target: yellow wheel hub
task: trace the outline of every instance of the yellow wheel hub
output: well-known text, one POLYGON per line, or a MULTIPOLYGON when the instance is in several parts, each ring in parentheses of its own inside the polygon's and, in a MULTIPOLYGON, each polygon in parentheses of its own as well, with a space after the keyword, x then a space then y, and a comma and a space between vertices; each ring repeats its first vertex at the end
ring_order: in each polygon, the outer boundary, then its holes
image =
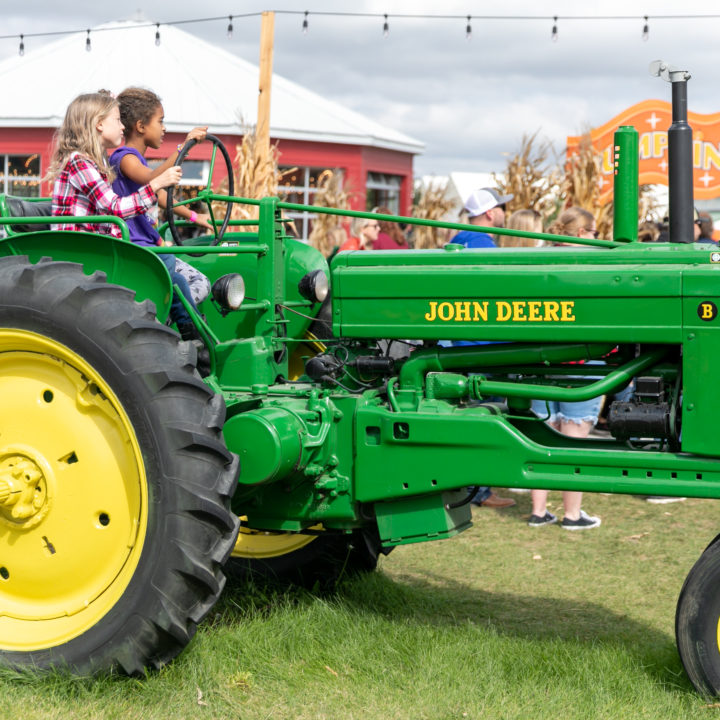
POLYGON ((26 331, 0 329, 0 559, 0 651, 32 651, 60 645, 91 629, 118 602, 136 570, 146 532, 148 497, 141 452, 131 424, 120 403, 102 377, 77 354, 54 340, 26 331))
POLYGON ((29 527, 41 521, 48 507, 47 496, 47 476, 50 470, 41 459, 34 460, 32 448, 0 448, 0 518, 12 527, 29 527))

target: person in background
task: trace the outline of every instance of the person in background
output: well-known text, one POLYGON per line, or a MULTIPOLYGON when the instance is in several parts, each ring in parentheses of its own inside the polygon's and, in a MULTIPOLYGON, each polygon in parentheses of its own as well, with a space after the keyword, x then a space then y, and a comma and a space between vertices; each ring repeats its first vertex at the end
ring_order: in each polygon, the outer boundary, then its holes
MULTIPOLYGON (((507 220, 506 227, 510 229, 535 233, 542 233, 543 229, 542 216, 536 210, 530 209, 524 209, 513 212, 507 220)), ((539 247, 543 245, 543 241, 525 237, 500 235, 496 243, 500 247, 539 247)))
MULTIPOLYGON (((538 417, 546 418, 549 425, 568 437, 586 438, 597 422, 602 404, 602 396, 580 402, 532 401, 532 410, 538 417)), ((549 229, 549 233, 580 238, 596 238, 598 234, 594 217, 590 212, 578 207, 570 207, 562 213, 558 219, 549 229)), ((582 530, 595 528, 601 526, 601 518, 590 516, 581 508, 582 492, 574 491, 563 491, 564 517, 560 527, 567 530, 582 530)), ((540 527, 557 523, 557 517, 547 510, 548 490, 535 489, 531 491, 532 511, 528 524, 531 527, 540 527)))
MULTIPOLYGON (((505 204, 513 199, 514 195, 501 195, 494 188, 482 188, 474 191, 466 200, 464 208, 468 216, 468 224, 484 227, 505 227, 505 204)), ((498 246, 492 236, 488 233, 463 230, 455 235, 450 242, 454 244, 459 244, 469 248, 490 248, 498 246)))
POLYGON ((707 213, 703 212, 697 214, 697 218, 695 220, 695 227, 699 228, 699 234, 697 231, 695 241, 701 243, 717 243, 713 237, 714 227, 713 218, 707 213))
POLYGON ((645 221, 639 226, 638 235, 638 242, 657 242, 660 235, 660 228, 657 222, 645 221))
MULTIPOLYGON (((595 239, 599 237, 595 219, 591 212, 576 206, 571 206, 561 213, 559 217, 554 221, 547 231, 550 234, 569 236, 585 239, 595 239)), ((574 245, 574 243, 567 242, 560 240, 555 244, 561 246, 574 245)))
MULTIPOLYGON (((373 246, 373 250, 403 250, 410 249, 406 237, 398 223, 380 220, 379 223, 379 234, 373 246)), ((374 212, 385 215, 390 215, 394 214, 387 206, 383 206, 375 208, 374 212)))
POLYGON ((666 243, 670 241, 669 234, 669 216, 664 216, 662 220, 658 225, 658 234, 655 241, 661 243, 666 243))
MULTIPOLYGON (((703 220, 697 210, 698 209, 694 209, 693 222, 693 238, 692 242, 696 243, 701 242, 715 243, 711 236, 705 239, 701 239, 702 231, 702 226, 703 220)), ((659 233, 655 241, 665 243, 670 242, 669 223, 669 216, 665 216, 659 225, 658 223, 659 233)), ((712 235, 712 224, 710 230, 712 235)))
POLYGON ((360 250, 372 250, 379 234, 380 228, 380 224, 376 219, 362 218, 354 218, 351 224, 351 237, 340 246, 338 252, 360 250))

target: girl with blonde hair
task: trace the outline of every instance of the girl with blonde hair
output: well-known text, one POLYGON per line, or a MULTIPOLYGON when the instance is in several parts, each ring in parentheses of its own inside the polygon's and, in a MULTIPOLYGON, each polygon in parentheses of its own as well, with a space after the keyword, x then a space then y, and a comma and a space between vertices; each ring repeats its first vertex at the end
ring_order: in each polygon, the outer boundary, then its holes
MULTIPOLYGON (((120 198, 110 187, 114 174, 107 161, 107 151, 120 146, 123 141, 123 129, 117 100, 107 91, 79 95, 69 105, 63 122, 55 137, 55 146, 48 175, 54 182, 52 198, 52 215, 58 217, 108 215, 127 218, 147 212, 157 201, 157 190, 178 183, 182 174, 180 168, 174 167, 168 169, 145 185, 132 195, 120 198)), ((54 225, 57 229, 94 232, 120 237, 120 228, 114 224, 80 223, 68 220, 54 225)))
MULTIPOLYGON (((549 227, 547 232, 551 234, 577 237, 586 239, 597 238, 599 234, 597 230, 596 220, 592 213, 580 207, 572 206, 563 211, 553 224, 549 227)), ((567 244, 561 242, 558 244, 567 244)))
MULTIPOLYGON (((526 232, 539 233, 543 232, 542 221, 542 216, 536 210, 530 209, 524 209, 513 212, 508 219, 506 225, 507 228, 526 232)), ((540 247, 544 242, 535 239, 517 236, 511 236, 499 235, 497 243, 499 247, 540 247)))

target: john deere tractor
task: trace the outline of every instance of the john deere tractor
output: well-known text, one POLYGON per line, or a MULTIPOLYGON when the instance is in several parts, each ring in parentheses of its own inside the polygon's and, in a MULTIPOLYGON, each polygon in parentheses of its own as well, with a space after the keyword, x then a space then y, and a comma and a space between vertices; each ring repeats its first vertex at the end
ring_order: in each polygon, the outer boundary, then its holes
MULTIPOLYGON (((448 538, 471 526, 469 487, 480 485, 720 498, 720 447, 714 425, 720 406, 720 386, 711 379, 720 351, 720 250, 693 242, 692 134, 687 122, 687 73, 659 63, 654 70, 672 84, 673 124, 670 128, 670 243, 642 244, 637 241, 637 131, 619 127, 615 141, 614 240, 572 240, 574 246, 475 250, 450 243, 441 250, 338 253, 329 268, 322 254, 288 235, 285 211, 340 213, 267 199, 256 201, 212 193, 212 177, 198 197, 213 213, 214 234, 184 245, 177 222, 169 221, 176 245, 147 249, 131 244, 121 219, 122 238, 51 230, 48 201, 0 197, 0 343, 0 664, 22 668, 68 667, 78 673, 114 671, 137 675, 167 663, 184 648, 223 590, 225 570, 237 583, 256 573, 312 584, 376 566, 378 555, 403 544, 448 538), (213 295, 196 310, 186 306, 210 359, 209 375, 198 375, 196 345, 183 341, 167 320, 173 288, 159 253, 176 253, 211 278, 213 295), (563 436, 530 411, 531 399, 573 401, 612 395, 634 381, 635 399, 609 407, 610 439, 563 436), (233 204, 258 205, 256 224, 229 219, 233 204), (492 341, 458 346, 439 344, 441 340, 492 341), (410 339, 412 352, 392 352, 410 339)), ((677 645, 691 680, 702 693, 720 692, 720 547, 715 538, 689 573, 677 604, 677 645)), ((374 218, 479 231, 483 228, 372 214, 374 218)))

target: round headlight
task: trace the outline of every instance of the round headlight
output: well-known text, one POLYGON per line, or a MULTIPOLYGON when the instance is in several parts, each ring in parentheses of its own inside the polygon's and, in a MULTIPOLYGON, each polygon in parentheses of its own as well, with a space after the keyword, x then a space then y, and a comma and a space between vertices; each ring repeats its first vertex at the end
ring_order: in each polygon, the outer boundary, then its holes
POLYGON ((323 302, 326 298, 328 294, 329 286, 327 275, 323 270, 318 269, 306 274, 299 283, 298 290, 303 297, 313 302, 323 302))
POLYGON ((212 294, 215 301, 222 307, 227 310, 237 310, 241 305, 245 296, 245 288, 244 281, 241 275, 236 273, 230 273, 219 278, 212 286, 212 294))

